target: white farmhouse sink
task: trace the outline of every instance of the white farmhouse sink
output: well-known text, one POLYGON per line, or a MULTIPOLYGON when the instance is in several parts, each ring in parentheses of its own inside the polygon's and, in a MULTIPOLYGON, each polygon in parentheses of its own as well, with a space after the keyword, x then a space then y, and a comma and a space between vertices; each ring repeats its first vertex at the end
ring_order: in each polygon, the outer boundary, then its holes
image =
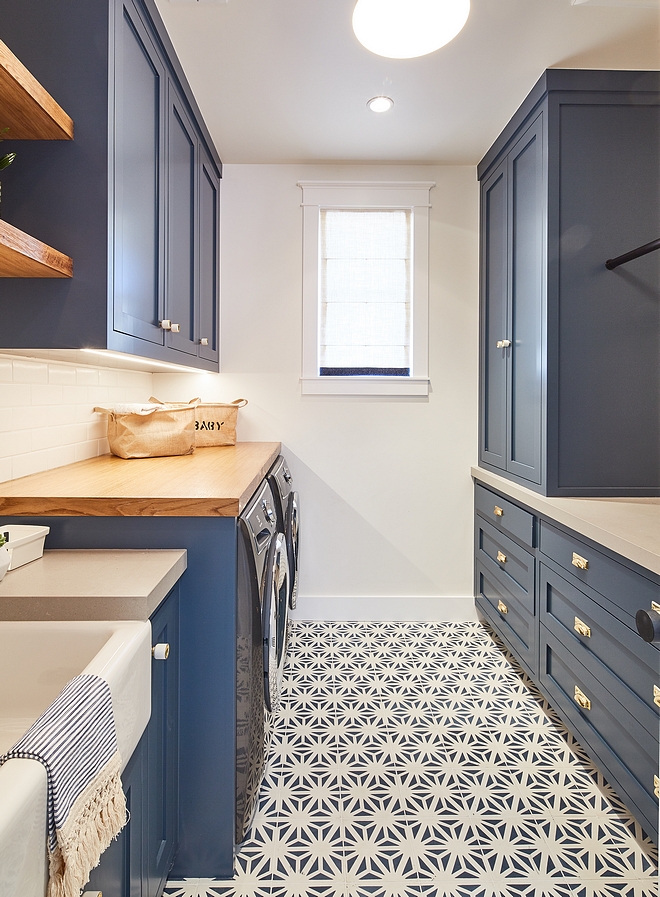
MULTIPOLYGON (((0 753, 6 752, 57 696, 68 681, 80 673, 96 674, 110 684, 119 748, 124 766, 128 762, 147 724, 150 714, 151 670, 151 627, 149 622, 120 621, 116 622, 0 622, 0 753)), ((47 883, 46 835, 46 773, 38 761, 13 759, 0 767, 0 896, 5 897, 44 897, 47 883)))

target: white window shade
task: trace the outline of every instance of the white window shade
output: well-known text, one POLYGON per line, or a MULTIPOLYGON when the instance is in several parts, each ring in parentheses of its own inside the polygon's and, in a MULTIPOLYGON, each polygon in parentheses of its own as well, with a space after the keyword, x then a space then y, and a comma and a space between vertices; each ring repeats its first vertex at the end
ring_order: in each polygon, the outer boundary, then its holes
POLYGON ((319 372, 321 376, 361 375, 410 376, 410 355, 412 234, 410 210, 348 210, 320 209, 319 283, 319 372))
POLYGON ((299 181, 303 196, 303 348, 301 385, 303 394, 374 396, 428 396, 428 272, 430 191, 434 182, 353 182, 299 181))

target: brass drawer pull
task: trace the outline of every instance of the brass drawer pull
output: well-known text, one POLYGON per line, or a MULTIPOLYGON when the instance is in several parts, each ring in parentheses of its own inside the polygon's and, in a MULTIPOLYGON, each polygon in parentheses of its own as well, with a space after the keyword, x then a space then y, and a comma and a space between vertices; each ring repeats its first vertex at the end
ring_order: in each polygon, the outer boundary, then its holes
POLYGON ((508 612, 508 608, 500 599, 498 602, 498 611, 503 614, 507 614, 508 612))
POLYGON ((497 559, 498 563, 502 563, 503 564, 507 562, 507 557, 502 551, 498 550, 497 555, 497 559))
POLYGON ((654 789, 654 795, 656 798, 660 798, 660 778, 655 774, 653 779, 654 789))
POLYGON ((505 514, 502 508, 496 505, 493 512, 496 517, 501 517, 505 514))
POLYGON ((574 630, 580 635, 587 638, 591 637, 591 630, 589 626, 582 621, 576 616, 574 619, 574 630))
POLYGON ((651 601, 651 609, 659 613, 660 613, 660 603, 653 601, 651 601))
POLYGON ((582 692, 580 688, 576 685, 574 689, 574 699, 578 705, 582 708, 586 710, 591 710, 591 702, 589 698, 582 692))
POLYGON ((655 685, 653 687, 653 698, 654 704, 660 707, 660 687, 659 687, 655 685))
POLYGON ((582 557, 573 551, 571 564, 581 570, 587 570, 589 565, 588 560, 582 557))

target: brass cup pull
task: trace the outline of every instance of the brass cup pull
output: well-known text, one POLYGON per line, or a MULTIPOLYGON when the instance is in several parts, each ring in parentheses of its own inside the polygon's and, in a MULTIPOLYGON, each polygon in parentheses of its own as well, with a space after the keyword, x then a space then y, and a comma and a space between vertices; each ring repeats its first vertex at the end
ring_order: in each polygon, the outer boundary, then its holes
POLYGON ((655 774, 653 779, 654 789, 654 795, 656 798, 660 798, 660 778, 655 774))
POLYGON ((576 685, 574 689, 574 699, 578 705, 582 708, 586 710, 591 710, 591 702, 589 698, 582 692, 580 688, 576 685))
POLYGON ((582 621, 576 616, 574 619, 574 630, 580 635, 587 638, 591 638, 591 630, 589 626, 582 621))
POLYGON ((498 606, 497 608, 499 612, 503 614, 507 614, 508 612, 508 608, 500 599, 498 602, 498 606))
POLYGON ((502 551, 498 550, 497 555, 497 559, 498 563, 502 563, 503 564, 507 562, 507 557, 502 551))
POLYGON ((653 687, 653 700, 655 705, 660 707, 660 687, 659 687, 655 685, 653 687))
POLYGON ((587 570, 589 565, 588 560, 573 552, 571 564, 577 568, 581 570, 587 570))
POLYGON ((504 513, 503 509, 499 506, 495 506, 493 512, 496 517, 503 517, 504 513))

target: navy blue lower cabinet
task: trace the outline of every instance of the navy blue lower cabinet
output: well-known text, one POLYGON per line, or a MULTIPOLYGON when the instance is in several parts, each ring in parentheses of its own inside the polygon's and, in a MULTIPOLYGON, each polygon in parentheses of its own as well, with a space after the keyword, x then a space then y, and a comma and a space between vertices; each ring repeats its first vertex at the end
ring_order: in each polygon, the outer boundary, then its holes
MULTIPOLYGON (((7 522, 42 523, 50 527, 48 548, 188 549, 188 568, 179 581, 180 606, 179 705, 179 791, 178 844, 170 876, 175 878, 196 877, 229 879, 233 876, 235 782, 236 638, 237 519, 222 517, 22 517, 7 518, 7 522)), ((155 834, 153 844, 161 844, 163 839, 155 834)), ((154 881, 160 874, 153 865, 154 881)), ((154 809, 154 819, 163 817, 154 809)))
POLYGON ((89 883, 84 890, 103 892, 114 897, 143 897, 143 830, 144 794, 143 781, 147 766, 145 736, 143 736, 121 775, 122 783, 130 816, 127 825, 102 855, 100 863, 91 873, 89 883))
POLYGON ((144 876, 143 897, 159 897, 173 863, 178 837, 179 758, 178 754, 179 740, 179 593, 177 585, 152 618, 152 644, 156 648, 152 663, 151 717, 146 732, 146 754, 147 758, 144 839, 144 876))
POLYGON ((639 609, 651 609, 651 602, 660 602, 660 577, 617 555, 607 549, 492 490, 475 485, 475 602, 479 615, 496 632, 544 694, 649 836, 658 839, 658 799, 654 793, 658 771, 660 711, 660 650, 642 640, 635 629, 634 612, 639 609))
POLYGON ((168 645, 167 659, 152 658, 151 715, 144 733, 121 777, 130 816, 129 823, 102 856, 99 866, 92 873, 88 890, 98 890, 115 897, 161 897, 177 846, 178 819, 179 657, 179 589, 178 584, 169 594, 152 617, 152 645, 168 645))
POLYGON ((655 778, 658 774, 658 735, 650 733, 640 722, 633 703, 625 706, 617 701, 602 682, 577 660, 565 646, 542 625, 540 631, 541 666, 539 683, 564 721, 576 734, 587 752, 641 823, 648 834, 658 841, 658 801, 654 794, 655 778))

